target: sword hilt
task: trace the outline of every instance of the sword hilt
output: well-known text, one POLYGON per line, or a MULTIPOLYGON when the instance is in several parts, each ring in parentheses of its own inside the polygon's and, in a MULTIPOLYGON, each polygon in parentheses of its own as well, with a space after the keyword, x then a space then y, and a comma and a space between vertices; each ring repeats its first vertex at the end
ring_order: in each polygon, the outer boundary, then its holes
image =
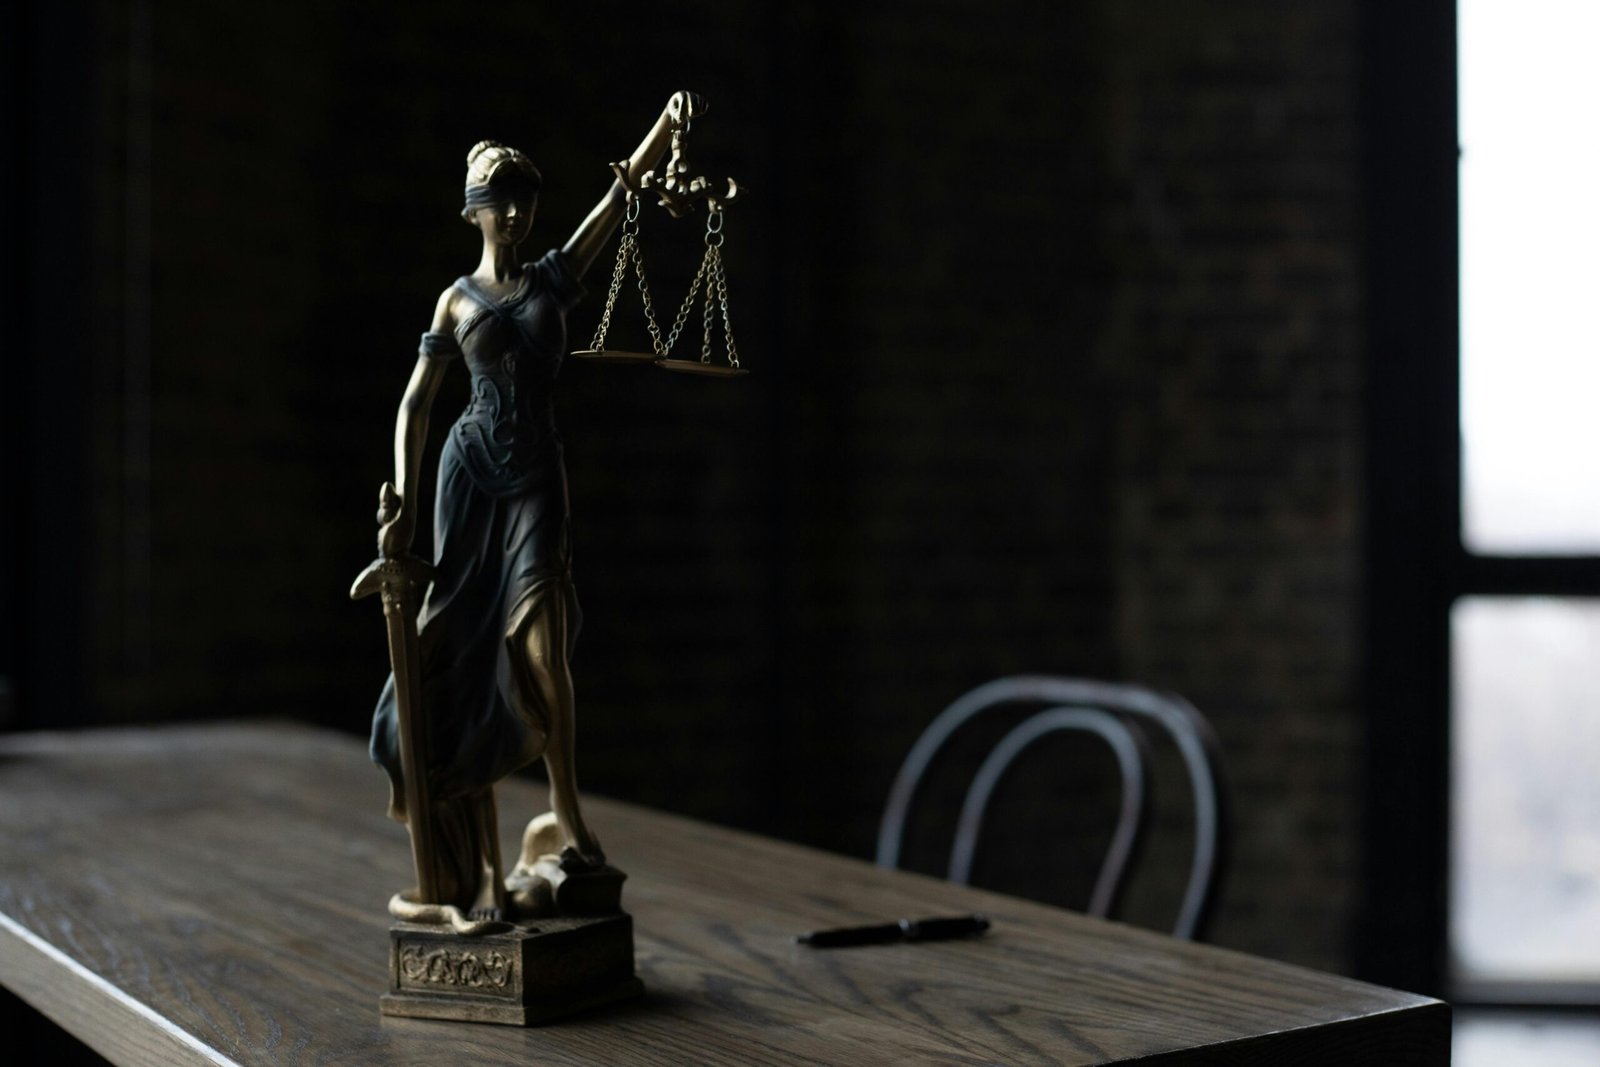
POLYGON ((385 593, 391 596, 420 592, 433 578, 434 568, 431 563, 410 554, 397 557, 380 557, 367 566, 355 580, 350 591, 351 600, 361 599, 376 593, 385 593))

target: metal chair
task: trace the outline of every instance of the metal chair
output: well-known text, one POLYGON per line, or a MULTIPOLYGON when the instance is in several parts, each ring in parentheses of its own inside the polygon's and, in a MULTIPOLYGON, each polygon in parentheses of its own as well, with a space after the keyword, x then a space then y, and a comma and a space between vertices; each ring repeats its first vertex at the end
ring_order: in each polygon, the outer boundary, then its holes
POLYGON ((1204 935, 1221 879, 1227 842, 1220 749, 1212 729, 1196 709, 1181 698, 1136 685, 1042 676, 1017 676, 993 681, 970 691, 945 709, 917 739, 896 777, 880 825, 876 861, 880 867, 897 867, 912 803, 932 761, 961 727, 987 712, 1006 708, 1043 707, 1007 733, 984 760, 966 793, 953 841, 948 879, 968 885, 984 816, 992 793, 1023 751, 1042 738, 1064 730, 1098 735, 1111 749, 1122 775, 1122 799, 1117 823, 1086 912, 1097 917, 1109 917, 1116 908, 1132 857, 1144 829, 1148 792, 1148 744, 1139 724, 1158 728, 1172 740, 1185 764, 1192 791, 1195 820, 1193 859, 1173 934, 1190 940, 1204 935))

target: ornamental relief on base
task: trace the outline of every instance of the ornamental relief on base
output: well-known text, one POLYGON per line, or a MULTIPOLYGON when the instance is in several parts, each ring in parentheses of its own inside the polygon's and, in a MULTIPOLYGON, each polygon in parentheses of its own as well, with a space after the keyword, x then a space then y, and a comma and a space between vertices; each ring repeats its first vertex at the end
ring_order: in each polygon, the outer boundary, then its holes
POLYGON ((426 949, 413 944, 402 946, 399 956, 400 985, 418 987, 439 987, 495 993, 505 993, 515 976, 515 966, 512 960, 499 951, 461 951, 443 948, 426 949))

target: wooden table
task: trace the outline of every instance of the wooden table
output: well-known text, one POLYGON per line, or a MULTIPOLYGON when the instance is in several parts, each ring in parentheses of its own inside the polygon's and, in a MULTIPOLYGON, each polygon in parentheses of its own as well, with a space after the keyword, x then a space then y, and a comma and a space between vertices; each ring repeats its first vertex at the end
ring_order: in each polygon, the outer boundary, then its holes
MULTIPOLYGON (((212 726, 0 737, 0 982, 116 1064, 876 1064, 1448 1064, 1449 1009, 1439 1002, 1087 918, 1059 910, 596 798, 585 809, 615 861, 630 873, 624 900, 634 915, 645 999, 539 1029, 388 1019, 376 1007, 387 977, 387 895, 409 881, 405 831, 383 817, 387 786, 355 739, 292 725, 212 726), (972 910, 993 917, 988 937, 960 942, 818 951, 792 944, 794 933, 821 927, 972 910)), ((516 781, 501 788, 508 854, 523 821, 542 808, 543 788, 516 781)))

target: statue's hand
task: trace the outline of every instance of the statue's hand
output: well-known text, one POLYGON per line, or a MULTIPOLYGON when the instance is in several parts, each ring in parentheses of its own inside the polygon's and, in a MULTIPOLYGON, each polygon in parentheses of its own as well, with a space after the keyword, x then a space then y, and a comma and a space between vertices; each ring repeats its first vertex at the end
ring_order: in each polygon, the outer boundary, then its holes
POLYGON ((407 507, 392 483, 386 481, 380 489, 377 519, 380 527, 378 539, 380 557, 388 559, 396 558, 409 552, 414 538, 414 509, 407 507))
POLYGON ((668 105, 668 113, 675 124, 683 124, 706 113, 708 106, 706 100, 701 95, 688 91, 679 91, 670 98, 668 105))

